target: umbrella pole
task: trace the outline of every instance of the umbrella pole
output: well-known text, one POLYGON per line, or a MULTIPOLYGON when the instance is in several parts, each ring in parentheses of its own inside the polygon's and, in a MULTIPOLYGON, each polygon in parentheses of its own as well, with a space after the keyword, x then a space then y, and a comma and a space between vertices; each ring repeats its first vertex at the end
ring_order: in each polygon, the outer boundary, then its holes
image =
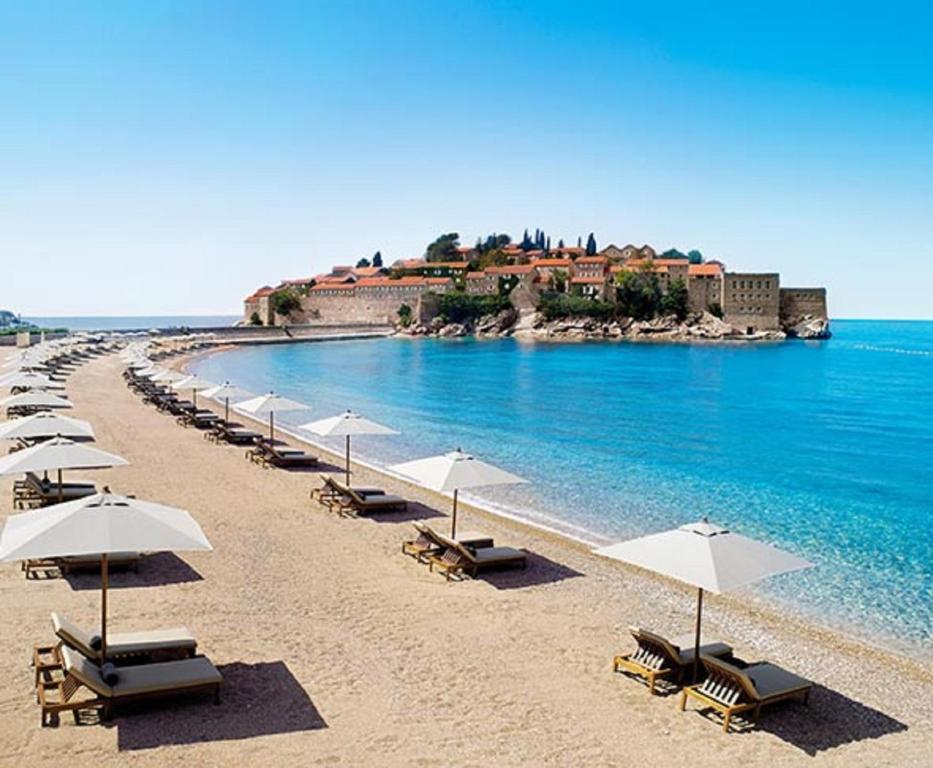
POLYGON ((274 443, 274 411, 270 411, 270 423, 269 421, 270 429, 270 445, 274 443))
POLYGON ((458 489, 454 489, 453 494, 453 507, 452 514, 451 537, 454 540, 456 536, 457 511, 458 505, 458 489))
POLYGON ((57 474, 58 478, 58 484, 59 488, 58 489, 59 503, 63 503, 63 483, 62 470, 60 467, 57 474))
POLYGON ((197 408, 197 389, 193 387, 192 392, 192 397, 195 408, 197 408))
POLYGON ((699 652, 701 641, 701 628, 703 597, 703 589, 699 587, 698 592, 695 631, 695 645, 693 677, 694 685, 698 682, 699 678, 700 656, 699 652))
POLYGON ((348 488, 350 485, 350 476, 351 472, 350 467, 350 437, 348 434, 346 437, 346 483, 348 488))
POLYGON ((107 634, 106 624, 107 618, 107 595, 109 576, 108 554, 104 553, 101 556, 101 581, 102 585, 101 618, 101 664, 106 662, 107 644, 106 640, 107 634))
POLYGON ((225 426, 229 426, 229 397, 225 397, 225 416, 224 418, 225 422, 225 426))

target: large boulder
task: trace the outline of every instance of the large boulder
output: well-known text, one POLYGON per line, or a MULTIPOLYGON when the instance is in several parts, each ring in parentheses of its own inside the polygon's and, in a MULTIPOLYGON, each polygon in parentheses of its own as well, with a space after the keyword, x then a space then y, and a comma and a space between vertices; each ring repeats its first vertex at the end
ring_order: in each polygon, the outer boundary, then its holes
POLYGON ((442 328, 436 332, 439 337, 462 337, 467 335, 469 331, 465 325, 457 323, 452 323, 442 327, 442 328))
POLYGON ((828 319, 806 315, 794 324, 785 329, 788 336, 804 339, 823 339, 831 337, 828 319))

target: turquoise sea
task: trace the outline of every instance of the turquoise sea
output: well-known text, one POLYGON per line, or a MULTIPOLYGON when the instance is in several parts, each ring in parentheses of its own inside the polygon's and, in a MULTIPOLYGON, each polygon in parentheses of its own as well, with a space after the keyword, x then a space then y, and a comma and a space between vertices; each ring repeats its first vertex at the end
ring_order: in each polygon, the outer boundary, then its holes
POLYGON ((532 484, 478 493, 481 500, 598 543, 664 529, 703 517, 795 551, 819 565, 808 572, 781 577, 756 588, 755 593, 852 632, 891 640, 910 652, 929 656, 933 647, 933 322, 835 321, 830 341, 696 346, 600 343, 537 345, 507 340, 383 340, 242 348, 201 359, 193 367, 210 381, 230 380, 256 393, 272 389, 313 406, 307 414, 281 414, 277 421, 296 423, 335 414, 348 407, 400 430, 406 437, 357 439, 356 454, 383 464, 460 447, 526 477, 532 484))

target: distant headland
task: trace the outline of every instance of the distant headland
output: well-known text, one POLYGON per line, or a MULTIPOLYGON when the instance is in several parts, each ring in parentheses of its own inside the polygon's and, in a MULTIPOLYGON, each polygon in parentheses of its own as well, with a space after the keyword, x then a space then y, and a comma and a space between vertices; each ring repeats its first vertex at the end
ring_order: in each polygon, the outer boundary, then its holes
POLYGON ((778 340, 790 337, 814 339, 830 337, 825 287, 782 287, 779 272, 733 272, 720 260, 706 260, 700 251, 670 249, 659 254, 649 245, 608 245, 599 249, 593 234, 569 247, 560 240, 555 247, 541 229, 532 235, 526 230, 519 243, 504 234, 493 234, 471 246, 461 246, 458 233, 443 234, 427 246, 423 257, 399 260, 386 267, 379 252, 352 265, 335 265, 329 273, 262 286, 245 299, 243 324, 277 326, 329 323, 393 324, 405 335, 486 336, 508 335, 545 340, 604 338, 668 341, 719 340, 778 340))

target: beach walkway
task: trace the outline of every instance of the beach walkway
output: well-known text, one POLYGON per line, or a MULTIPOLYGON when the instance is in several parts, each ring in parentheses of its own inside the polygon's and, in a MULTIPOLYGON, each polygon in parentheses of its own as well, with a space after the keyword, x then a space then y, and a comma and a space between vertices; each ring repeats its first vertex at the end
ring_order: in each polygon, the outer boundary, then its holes
MULTIPOLYGON (((641 685, 610 672, 613 654, 631 647, 624 626, 637 623, 676 635, 690 630, 694 605, 691 591, 595 558, 582 545, 468 509, 469 527, 481 527, 503 543, 533 552, 528 570, 501 572, 476 581, 450 583, 400 553, 400 542, 412 534, 410 522, 449 507, 436 496, 361 470, 356 480, 379 483, 418 501, 409 514, 360 519, 340 519, 307 498, 318 472, 263 470, 245 461, 242 448, 215 445, 144 404, 125 387, 116 356, 86 363, 68 379, 75 416, 92 421, 100 448, 126 456, 131 466, 85 474, 99 485, 190 510, 214 545, 215 552, 155 555, 136 572, 111 576, 110 622, 114 631, 185 624, 225 677, 221 705, 179 701, 115 716, 107 725, 78 727, 66 716, 58 728, 40 729, 28 659, 33 643, 51 640, 49 615, 54 609, 90 626, 99 612, 98 578, 92 574, 26 582, 15 566, 0 568, 0 603, 4 616, 0 663, 0 766, 81 765, 606 766, 613 765, 826 766, 928 765, 933 747, 933 667, 890 655, 766 611, 742 608, 736 599, 710 599, 705 616, 707 633, 730 641, 743 658, 767 658, 817 682, 809 708, 791 705, 768 710, 756 731, 727 735, 697 712, 679 713, 676 696, 649 696, 641 685)), ((2 483, 4 510, 10 512, 10 482, 2 483)))

